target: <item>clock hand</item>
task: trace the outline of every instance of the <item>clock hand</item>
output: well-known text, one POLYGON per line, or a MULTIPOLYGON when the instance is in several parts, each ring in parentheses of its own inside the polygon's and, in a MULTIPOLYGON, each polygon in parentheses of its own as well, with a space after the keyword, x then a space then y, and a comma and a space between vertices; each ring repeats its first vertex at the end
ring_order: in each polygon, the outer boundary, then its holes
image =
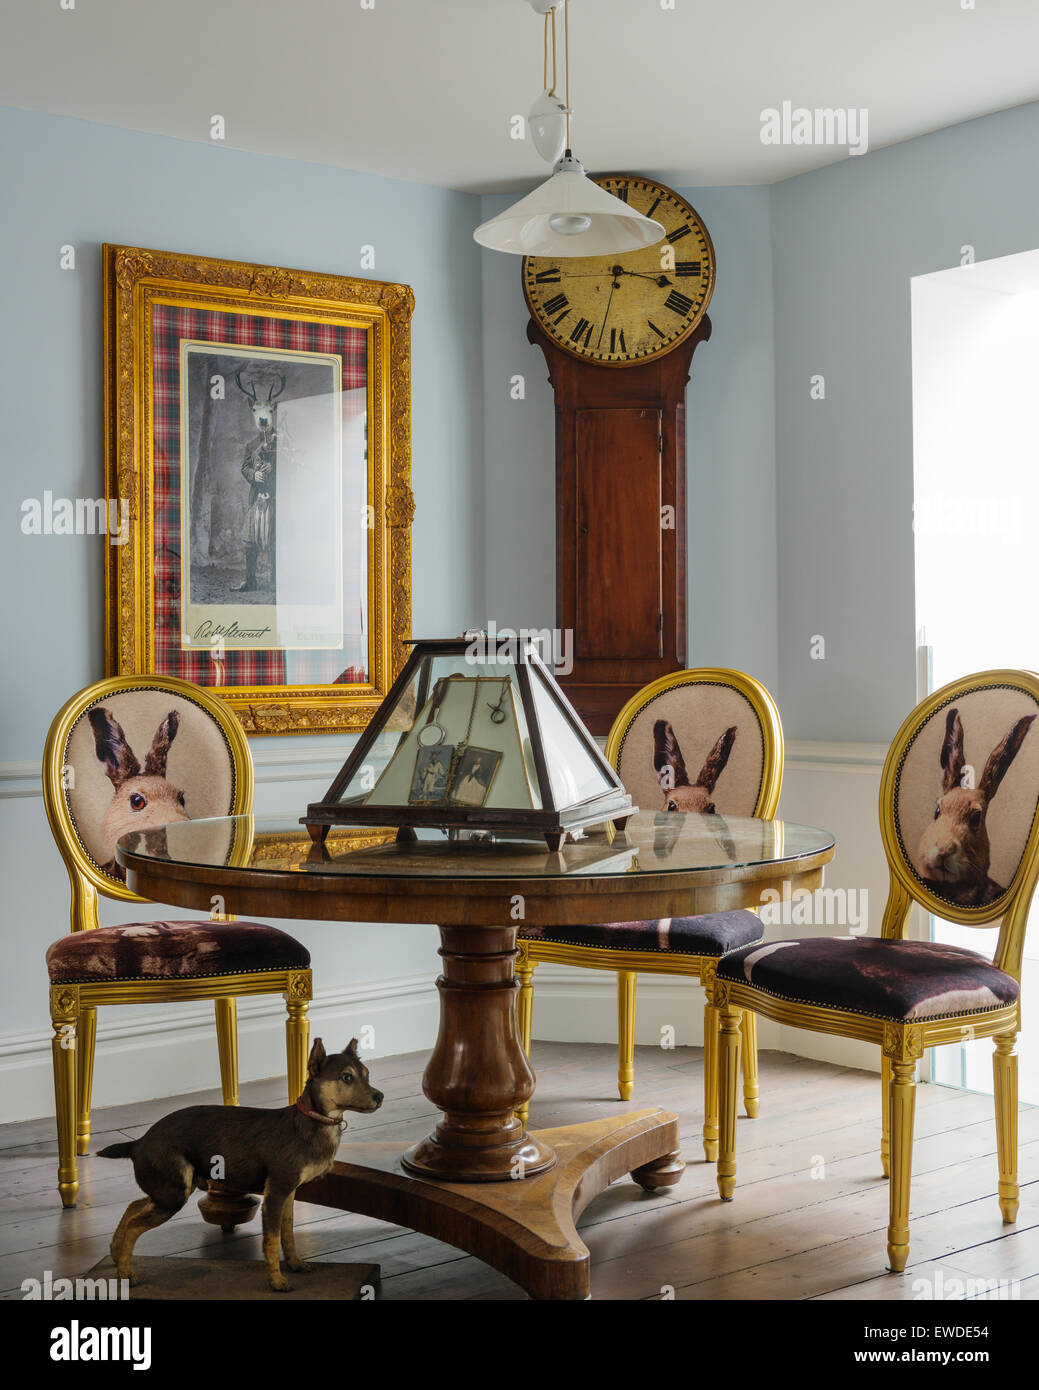
POLYGON ((628 270, 618 267, 614 267, 615 273, 623 274, 640 278, 645 278, 654 281, 659 287, 667 287, 673 283, 664 275, 657 276, 647 273, 628 270))
POLYGON ((603 336, 614 293, 619 286, 619 282, 614 278, 611 289, 597 343, 597 347, 601 346, 603 336))

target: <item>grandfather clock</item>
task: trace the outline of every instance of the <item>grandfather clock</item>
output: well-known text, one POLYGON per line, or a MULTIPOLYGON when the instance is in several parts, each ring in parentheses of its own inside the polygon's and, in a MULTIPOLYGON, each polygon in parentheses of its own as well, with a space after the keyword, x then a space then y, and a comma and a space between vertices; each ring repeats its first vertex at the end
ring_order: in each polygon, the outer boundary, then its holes
POLYGON ((524 258, 524 292, 531 315, 526 337, 544 351, 556 405, 556 623, 573 632, 574 671, 559 681, 591 732, 605 734, 623 704, 645 684, 686 665, 685 389, 696 345, 709 339, 712 327, 705 311, 714 286, 715 260, 711 239, 694 209, 673 191, 648 179, 616 174, 595 181, 666 227, 666 238, 652 247, 620 255, 585 258, 524 258))

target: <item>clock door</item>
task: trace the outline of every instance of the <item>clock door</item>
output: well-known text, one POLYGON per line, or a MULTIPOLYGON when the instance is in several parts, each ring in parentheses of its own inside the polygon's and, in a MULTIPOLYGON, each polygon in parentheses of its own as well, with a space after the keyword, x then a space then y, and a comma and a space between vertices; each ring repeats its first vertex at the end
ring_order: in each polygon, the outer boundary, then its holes
POLYGON ((662 450, 662 417, 659 409, 584 409, 576 411, 576 446, 573 624, 576 661, 659 661, 663 655, 662 450))
POLYGON ((705 315, 693 333, 668 354, 618 370, 581 361, 550 340, 532 320, 527 335, 545 354, 556 402, 557 517, 556 526, 557 626, 572 635, 573 668, 558 679, 584 723, 595 734, 606 734, 621 707, 644 685, 684 666, 686 650, 685 483, 685 387, 695 346, 710 337, 710 321, 705 315))

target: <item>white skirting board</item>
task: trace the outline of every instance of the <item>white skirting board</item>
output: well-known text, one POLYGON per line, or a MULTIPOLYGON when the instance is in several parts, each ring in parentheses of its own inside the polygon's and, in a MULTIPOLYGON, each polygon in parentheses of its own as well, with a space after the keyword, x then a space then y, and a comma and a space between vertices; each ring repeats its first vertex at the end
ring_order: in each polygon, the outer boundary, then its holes
MULTIPOLYGON (((0 1032, 0 1123, 52 1114, 50 1039, 43 948, 67 927, 68 885, 43 821, 38 765, 20 764, 0 768, 0 808, 5 808, 3 846, 9 910, 21 923, 22 949, 9 959, 0 988, 0 1018, 13 1022, 12 1010, 24 1020, 21 1031, 0 1032)), ((431 928, 407 928, 419 937, 393 938, 393 928, 358 929, 344 940, 332 975, 326 961, 315 973, 317 996, 311 1010, 313 1033, 340 1045, 367 1025, 375 1028, 374 1058, 428 1048, 435 1038, 438 1009, 433 965, 408 953, 427 945, 431 963, 435 937, 431 928), (363 950, 367 983, 342 983, 363 950)), ((884 749, 876 745, 789 743, 780 815, 787 820, 825 827, 835 835, 839 850, 825 877, 827 888, 868 894, 868 930, 878 935, 887 888, 887 873, 879 837, 877 800, 884 749)), ((211 1005, 101 1010, 94 1095, 97 1106, 178 1094, 219 1084, 211 1005)), ((611 974, 545 965, 535 972, 534 1037, 616 1044, 615 979, 611 974)), ((347 740, 305 752, 256 750, 258 813, 268 814, 315 799, 347 751, 347 740)), ((641 975, 635 1024, 639 1044, 658 1045, 671 1027, 676 1045, 702 1045, 702 991, 694 982, 674 977, 641 975)), ((284 1011, 280 999, 243 1000, 239 1005, 240 1073, 242 1081, 284 1074, 284 1011)), ((759 1045, 846 1065, 878 1068, 876 1048, 759 1021, 759 1045)), ((772 923, 764 913, 769 940, 791 935, 848 934, 848 926, 819 919, 816 925, 772 923)), ((315 934, 309 941, 327 946, 331 938, 315 934)))
MULTIPOLYGON (((152 1007, 126 1006, 99 1010, 93 1092, 94 1109, 220 1086, 213 1005, 201 1003, 152 1007)), ((337 1050, 368 1028, 374 1033, 374 1049, 364 1055, 366 1060, 429 1048, 437 1033, 438 1001, 434 983, 427 975, 394 979, 324 993, 310 1005, 311 1037, 322 1036, 328 1051, 337 1050)), ((0 1038, 0 1122, 34 1118, 53 1113, 51 1029, 0 1038)), ((238 1001, 239 1082, 286 1075, 284 1003, 277 995, 238 1001)))
MULTIPOLYGON (((219 1086, 213 1006, 201 1004, 160 1009, 112 1008, 100 1011, 93 1093, 94 1109, 219 1086)), ((438 1000, 434 982, 423 975, 328 993, 314 1000, 310 1012, 312 1037, 322 1036, 330 1050, 370 1027, 375 1033, 375 1049, 365 1055, 378 1082, 378 1057, 428 1049, 437 1035, 438 1000)), ((617 1043, 616 982, 612 973, 544 965, 535 970, 534 1040, 617 1043)), ((646 1046, 703 1046, 703 991, 693 980, 655 975, 640 975, 637 989, 636 1042, 646 1046)), ((53 1114, 50 1029, 20 1036, 8 1035, 0 1041, 1 1123, 53 1114)), ((284 1008, 279 998, 239 1002, 239 1071, 241 1082, 285 1075, 284 1008)), ((844 1065, 877 1069, 876 1050, 862 1044, 785 1029, 759 1019, 759 1047, 787 1051, 844 1065)))

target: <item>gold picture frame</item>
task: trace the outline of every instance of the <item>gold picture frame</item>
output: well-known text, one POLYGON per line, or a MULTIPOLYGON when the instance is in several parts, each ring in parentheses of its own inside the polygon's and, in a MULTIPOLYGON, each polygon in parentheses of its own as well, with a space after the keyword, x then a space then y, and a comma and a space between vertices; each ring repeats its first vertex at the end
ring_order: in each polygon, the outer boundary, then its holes
MULTIPOLYGON (((190 679, 224 700, 249 735, 354 731, 365 727, 407 660, 411 621, 411 526, 414 510, 410 473, 410 323, 415 298, 409 286, 106 243, 104 250, 105 499, 128 519, 124 544, 106 546, 106 667, 108 675, 166 674, 190 679), (269 644, 226 648, 222 635, 209 639, 186 630, 180 606, 191 607, 192 593, 185 595, 184 555, 189 543, 176 529, 194 476, 185 413, 170 399, 189 396, 184 350, 225 352, 233 384, 235 357, 273 357, 324 363, 360 363, 361 385, 355 389, 365 442, 355 450, 356 499, 364 492, 364 526, 347 525, 344 501, 339 530, 344 537, 366 536, 352 557, 358 589, 355 645, 361 656, 348 661, 345 629, 319 647, 315 637, 307 648, 273 637, 246 632, 246 640, 269 644), (274 354, 256 323, 286 338, 274 354), (234 326, 219 343, 203 326, 215 323, 234 326), (336 349, 347 333, 357 352, 350 358, 336 349), (323 351, 296 352, 302 337, 323 351), (156 402, 156 372, 162 376, 162 392, 156 402)), ((269 547, 260 582, 270 585, 270 610, 279 612, 271 529, 258 533, 254 522, 250 545, 269 547)), ((247 423, 258 382, 247 375, 227 391, 247 423)), ((238 475, 241 456, 224 454, 219 465, 229 473, 223 488, 249 491, 238 475)), ((222 592, 225 596, 248 587, 227 582, 222 592)), ((346 367, 335 390, 346 397, 346 367)), ((263 382, 259 400, 276 393, 263 382)))

